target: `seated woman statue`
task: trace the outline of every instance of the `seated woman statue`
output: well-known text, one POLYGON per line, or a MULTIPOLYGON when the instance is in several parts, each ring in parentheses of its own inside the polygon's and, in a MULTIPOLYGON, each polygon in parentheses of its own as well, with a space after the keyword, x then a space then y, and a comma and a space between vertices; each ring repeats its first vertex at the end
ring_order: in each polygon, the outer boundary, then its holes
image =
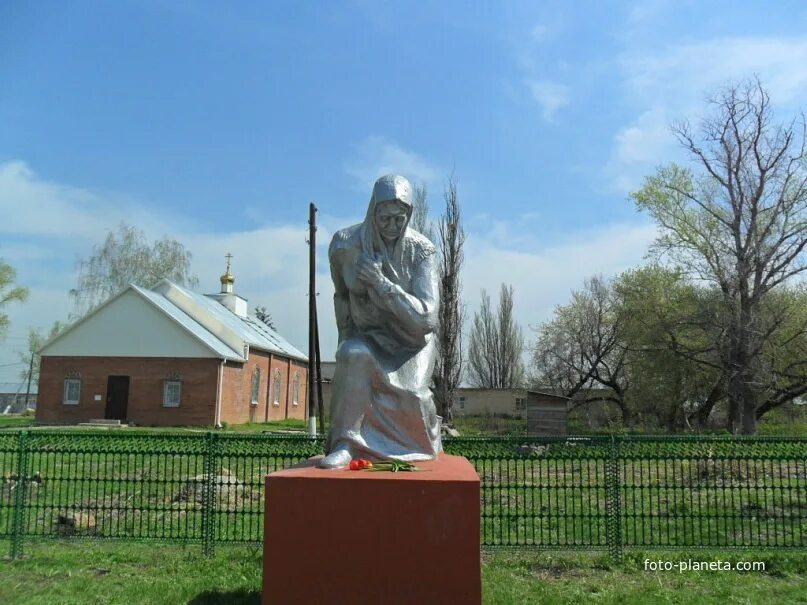
POLYGON ((329 468, 343 468, 354 458, 389 459, 413 461, 434 459, 441 450, 440 425, 430 387, 435 358, 434 332, 438 314, 438 292, 434 244, 408 226, 413 210, 411 184, 401 176, 387 175, 376 181, 364 222, 339 231, 334 236, 329 249, 330 266, 335 287, 334 299, 339 341, 332 387, 331 410, 332 421, 326 448, 328 453, 318 466, 329 468))

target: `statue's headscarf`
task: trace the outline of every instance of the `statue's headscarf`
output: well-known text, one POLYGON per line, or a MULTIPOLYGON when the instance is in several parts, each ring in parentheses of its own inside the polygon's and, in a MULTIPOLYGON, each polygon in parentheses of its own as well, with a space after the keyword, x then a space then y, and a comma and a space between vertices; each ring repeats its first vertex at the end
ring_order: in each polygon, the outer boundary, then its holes
POLYGON ((409 273, 409 268, 404 266, 403 259, 410 255, 405 254, 407 245, 406 230, 411 219, 413 209, 412 196, 412 186, 406 178, 396 175, 386 175, 379 178, 375 183, 365 219, 361 229, 362 251, 370 257, 381 261, 384 274, 395 283, 400 283, 401 277, 409 273), (405 207, 407 212, 406 225, 390 251, 376 228, 375 217, 376 210, 379 204, 393 200, 397 201, 405 207))

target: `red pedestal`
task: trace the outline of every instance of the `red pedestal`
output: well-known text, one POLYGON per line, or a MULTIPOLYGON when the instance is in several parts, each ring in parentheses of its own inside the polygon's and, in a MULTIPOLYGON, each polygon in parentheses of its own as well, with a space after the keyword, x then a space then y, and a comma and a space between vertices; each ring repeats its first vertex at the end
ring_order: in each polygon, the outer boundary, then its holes
POLYGON ((480 480, 474 468, 464 457, 441 455, 437 461, 416 463, 426 472, 377 472, 297 468, 272 473, 266 477, 266 515, 265 519, 262 605, 322 605, 405 604, 473 605, 481 603, 480 544, 480 480))

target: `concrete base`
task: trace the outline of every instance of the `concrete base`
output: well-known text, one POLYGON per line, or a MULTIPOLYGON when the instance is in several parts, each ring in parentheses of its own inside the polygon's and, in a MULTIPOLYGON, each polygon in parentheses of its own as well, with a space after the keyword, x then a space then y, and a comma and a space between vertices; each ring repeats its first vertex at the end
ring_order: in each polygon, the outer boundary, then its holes
POLYGON ((280 471, 266 476, 266 509, 264 543, 263 605, 321 604, 336 605, 404 605, 438 603, 442 605, 472 605, 481 603, 480 544, 480 480, 474 468, 464 457, 441 455, 437 461, 416 463, 424 472, 377 472, 318 469, 311 467, 280 471))

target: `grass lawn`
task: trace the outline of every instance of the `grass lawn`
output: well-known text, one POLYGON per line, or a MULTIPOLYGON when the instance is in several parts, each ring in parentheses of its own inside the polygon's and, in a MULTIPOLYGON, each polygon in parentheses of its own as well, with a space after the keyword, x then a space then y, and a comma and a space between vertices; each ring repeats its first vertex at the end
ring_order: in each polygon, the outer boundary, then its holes
POLYGON ((273 421, 266 423, 256 423, 234 424, 227 425, 223 430, 233 432, 258 432, 274 430, 299 431, 304 432, 307 428, 306 420, 289 418, 288 419, 273 421))
MULTIPOLYGON (((490 415, 462 416, 458 414, 454 419, 454 427, 464 436, 487 436, 524 435, 526 431, 526 420, 514 417, 502 417, 490 415)), ((761 436, 807 436, 807 406, 800 406, 796 412, 788 414, 775 410, 766 415, 759 423, 757 434, 761 436)), ((264 423, 225 424, 223 430, 228 432, 307 431, 306 420, 294 419, 286 419, 264 423)), ((21 428, 35 426, 35 419, 33 415, 0 415, 0 428, 21 428)), ((196 426, 192 427, 127 427, 127 431, 200 431, 216 430, 211 426, 196 426)), ((609 430, 591 431, 573 422, 570 426, 570 434, 610 434, 609 430)), ((64 426, 44 427, 61 429, 68 428, 64 426)), ((323 433, 323 427, 319 426, 319 432, 323 433)))
POLYGON ((0 429, 5 428, 18 428, 30 426, 34 424, 34 416, 16 415, 0 415, 0 429))
POLYGON ((504 417, 489 415, 471 415, 465 416, 455 415, 453 423, 454 428, 459 431, 462 436, 521 435, 526 434, 526 420, 514 417, 504 417))
MULTIPOLYGON (((623 564, 611 564, 605 555, 585 553, 509 552, 484 552, 482 562, 484 603, 505 605, 578 603, 675 604, 703 603, 708 604, 807 603, 807 559, 800 553, 756 553, 749 551, 728 554, 697 552, 683 553, 628 553, 623 564), (765 561, 766 570, 749 572, 729 571, 652 572, 643 570, 645 557, 653 560, 744 561, 765 561)), ((187 547, 141 544, 48 541, 28 545, 25 558, 18 561, 0 560, 0 602, 5 605, 98 604, 252 604, 260 603, 261 577, 261 551, 249 547, 219 548, 214 559, 202 559, 199 545, 187 547)), ((405 573, 390 575, 390 582, 405 581, 405 573)))
MULTIPOLYGON (((307 428, 306 421, 298 419, 285 419, 266 423, 226 424, 222 430, 226 432, 254 432, 277 431, 296 431, 305 432, 307 428)), ((0 429, 7 428, 22 428, 36 426, 34 415, 0 415, 0 429)), ((126 427, 125 431, 168 432, 197 431, 212 431, 217 429, 211 426, 177 427, 126 427)), ((78 427, 74 425, 49 426, 44 424, 41 429, 52 429, 59 430, 77 428, 84 430, 92 430, 92 427, 78 427)), ((125 430, 123 429, 110 429, 106 427, 98 427, 98 430, 125 430)))

